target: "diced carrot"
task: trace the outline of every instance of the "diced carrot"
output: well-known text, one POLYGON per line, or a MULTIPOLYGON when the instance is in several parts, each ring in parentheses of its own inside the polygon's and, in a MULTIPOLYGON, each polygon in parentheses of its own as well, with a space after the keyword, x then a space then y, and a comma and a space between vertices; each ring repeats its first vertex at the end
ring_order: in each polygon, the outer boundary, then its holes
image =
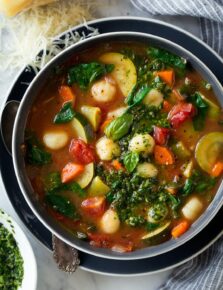
POLYGON ((220 175, 222 172, 223 174, 223 162, 220 162, 220 161, 216 163, 213 168, 211 172, 212 176, 216 177, 220 175))
POLYGON ((74 104, 76 99, 76 97, 73 92, 71 88, 69 86, 63 85, 61 87, 60 85, 59 92, 60 96, 62 100, 62 103, 71 102, 74 104))
POLYGON ((68 182, 72 180, 83 172, 85 167, 83 166, 85 165, 78 164, 73 162, 68 162, 62 170, 61 175, 62 184, 68 182))
POLYGON ((175 160, 174 159, 173 152, 172 154, 171 150, 164 146, 156 145, 155 144, 154 153, 155 160, 158 164, 165 165, 169 165, 173 164, 175 160))
POLYGON ((117 170, 123 170, 124 169, 121 163, 117 160, 113 160, 112 163, 113 167, 117 170))
POLYGON ((158 76, 171 87, 173 86, 175 79, 174 70, 170 69, 172 70, 165 70, 156 72, 157 77, 158 76))
POLYGON ((111 118, 106 119, 102 124, 101 123, 100 130, 101 132, 105 132, 104 131, 107 126, 113 119, 111 118))
POLYGON ((184 221, 182 221, 172 229, 171 233, 172 237, 177 238, 181 236, 183 234, 188 230, 190 225, 189 224, 185 219, 184 221))
POLYGON ((163 109, 165 112, 169 112, 171 110, 172 106, 168 101, 164 100, 163 103, 163 109))

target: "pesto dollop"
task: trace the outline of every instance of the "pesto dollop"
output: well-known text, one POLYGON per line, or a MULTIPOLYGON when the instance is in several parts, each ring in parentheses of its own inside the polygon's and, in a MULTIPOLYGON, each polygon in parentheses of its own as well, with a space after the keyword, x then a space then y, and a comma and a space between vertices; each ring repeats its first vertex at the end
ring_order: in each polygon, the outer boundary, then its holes
POLYGON ((0 289, 5 290, 14 290, 18 289, 19 286, 21 286, 24 274, 23 264, 23 260, 17 244, 12 234, 1 224, 0 225, 0 289))

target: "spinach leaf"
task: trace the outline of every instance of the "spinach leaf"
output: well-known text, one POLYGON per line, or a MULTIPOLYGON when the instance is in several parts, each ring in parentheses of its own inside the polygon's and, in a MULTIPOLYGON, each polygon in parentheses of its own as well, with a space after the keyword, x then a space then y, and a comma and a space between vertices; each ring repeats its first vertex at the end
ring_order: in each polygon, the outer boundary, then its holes
POLYGON ((39 165, 37 166, 49 164, 52 161, 51 154, 43 149, 43 145, 41 144, 33 133, 25 136, 27 148, 26 157, 28 163, 34 165, 39 165))
POLYGON ((75 116, 75 112, 72 107, 72 103, 70 102, 68 102, 64 104, 62 108, 56 115, 53 121, 56 124, 66 123, 71 121, 74 117, 75 116))
POLYGON ((202 192, 206 192, 212 188, 216 183, 216 179, 203 174, 203 173, 195 169, 191 177, 187 179, 186 179, 185 183, 180 192, 184 196, 186 196, 194 192, 198 192, 198 193, 202 192))
POLYGON ((68 72, 68 85, 72 85, 73 83, 77 83, 80 87, 82 89, 87 89, 90 84, 94 81, 106 74, 111 72, 114 68, 114 64, 104 64, 96 62, 90 62, 92 63, 80 64, 79 64, 70 68, 68 72))
POLYGON ((47 194, 46 197, 46 201, 49 205, 53 207, 54 209, 55 210, 64 215, 75 220, 79 220, 79 216, 74 206, 69 200, 69 199, 63 196, 56 194, 47 194))
POLYGON ((147 49, 147 53, 152 59, 156 59, 162 62, 168 66, 170 66, 176 68, 181 72, 185 72, 184 71, 186 68, 186 59, 180 57, 163 49, 155 47, 150 47, 147 49))
POLYGON ((193 124, 194 128, 196 131, 200 131, 204 128, 205 122, 205 121, 207 114, 209 106, 206 101, 202 98, 199 92, 195 92, 189 99, 196 107, 197 109, 197 113, 193 119, 193 124))
POLYGON ((75 182, 72 182, 64 184, 61 181, 61 177, 59 172, 52 172, 48 174, 45 179, 44 182, 45 191, 48 193, 57 193, 63 191, 70 191, 76 194, 81 197, 85 197, 86 196, 86 192, 85 190, 81 188, 79 184, 75 182))
POLYGON ((105 129, 105 133, 107 137, 113 139, 111 140, 115 141, 121 138, 128 133, 129 130, 133 122, 133 116, 132 114, 124 113, 123 115, 115 119, 111 122, 109 124, 105 129))
POLYGON ((130 152, 126 154, 125 153, 124 159, 124 163, 125 167, 127 170, 127 171, 131 173, 136 167, 139 161, 139 154, 135 152, 130 152))
POLYGON ((146 230, 148 231, 152 231, 159 227, 161 225, 159 223, 155 223, 147 222, 146 225, 146 230))

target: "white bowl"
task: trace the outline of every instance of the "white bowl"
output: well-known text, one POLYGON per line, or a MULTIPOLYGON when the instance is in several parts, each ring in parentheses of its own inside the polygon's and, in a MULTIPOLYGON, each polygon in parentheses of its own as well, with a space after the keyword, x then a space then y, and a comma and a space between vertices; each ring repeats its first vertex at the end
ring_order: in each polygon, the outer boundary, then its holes
POLYGON ((4 224, 2 225, 11 233, 12 233, 16 241, 20 251, 22 257, 24 262, 23 266, 24 268, 24 275, 21 287, 18 288, 18 290, 36 290, 37 280, 37 267, 35 257, 31 246, 27 238, 22 230, 16 222, 7 214, 1 210, 0 211, 0 224, 4 224))

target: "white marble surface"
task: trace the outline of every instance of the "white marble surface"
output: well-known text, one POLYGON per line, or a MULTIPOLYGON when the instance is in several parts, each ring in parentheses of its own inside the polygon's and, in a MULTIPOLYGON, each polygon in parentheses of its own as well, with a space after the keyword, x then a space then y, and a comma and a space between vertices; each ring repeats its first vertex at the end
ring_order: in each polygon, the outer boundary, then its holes
MULTIPOLYGON (((52 254, 34 238, 22 224, 18 218, 8 199, 1 178, 0 180, 0 207, 13 216, 17 222, 21 225, 28 237, 33 247, 37 262, 38 268, 38 290, 68 290, 72 289, 77 290, 112 290, 118 288, 124 290, 155 290, 167 277, 170 271, 166 271, 155 275, 148 275, 137 277, 118 277, 104 276, 87 272, 79 269, 75 274, 69 275, 58 270, 52 258, 52 254)), ((148 16, 145 12, 138 11, 133 7, 129 0, 107 0, 103 1, 97 0, 100 4, 94 13, 96 17, 116 16, 125 15, 130 15, 147 17, 148 16)), ((189 17, 156 17, 158 18, 181 27, 199 36, 199 28, 197 20, 189 17)), ((16 72, 6 78, 7 72, 2 72, 0 76, 0 105, 1 105, 11 84, 13 79, 13 75, 16 75, 16 72)))

